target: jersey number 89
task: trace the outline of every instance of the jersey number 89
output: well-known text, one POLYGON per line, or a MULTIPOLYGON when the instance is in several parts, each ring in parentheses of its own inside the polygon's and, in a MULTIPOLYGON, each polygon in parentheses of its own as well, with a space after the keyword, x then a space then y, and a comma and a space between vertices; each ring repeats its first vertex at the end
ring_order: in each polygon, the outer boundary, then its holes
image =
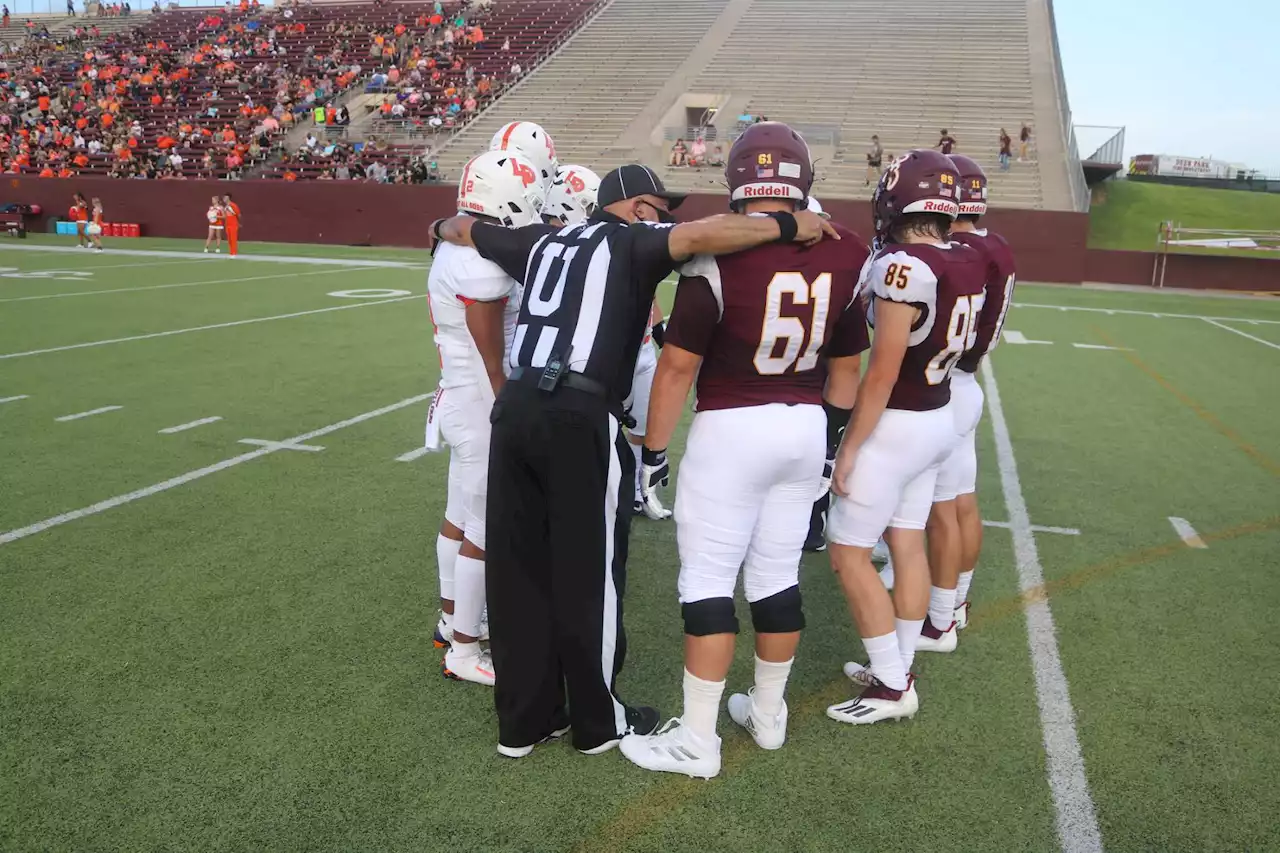
POLYGON ((795 372, 811 371, 817 364, 820 349, 824 343, 833 276, 828 273, 819 274, 811 284, 799 272, 782 272, 774 275, 767 288, 765 311, 760 340, 753 362, 759 375, 779 375, 794 367, 795 372), (787 293, 796 307, 812 304, 809 328, 799 316, 782 316, 782 298, 787 293), (773 355, 780 340, 786 341, 781 355, 773 355))
POLYGON ((984 293, 959 297, 947 322, 946 335, 946 347, 931 359, 925 370, 926 379, 930 385, 937 385, 947 380, 956 362, 963 353, 975 345, 977 334, 977 323, 985 298, 984 293))

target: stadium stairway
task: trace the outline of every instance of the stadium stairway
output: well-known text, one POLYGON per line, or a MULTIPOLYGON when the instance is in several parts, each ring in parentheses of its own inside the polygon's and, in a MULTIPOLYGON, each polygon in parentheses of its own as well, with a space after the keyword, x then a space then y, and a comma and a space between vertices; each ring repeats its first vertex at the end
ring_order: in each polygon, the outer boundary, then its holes
POLYGON ((995 206, 1073 210, 1064 116, 1049 0, 952 0, 942 17, 934 0, 718 0, 613 0, 575 38, 452 140, 440 155, 441 167, 454 176, 504 122, 521 119, 541 122, 554 137, 561 163, 582 163, 602 173, 623 162, 640 161, 662 168, 670 187, 705 191, 719 179, 718 169, 668 168, 669 147, 677 136, 690 137, 689 109, 716 108, 711 133, 727 152, 740 114, 763 115, 795 125, 809 138, 819 161, 816 195, 843 198, 871 196, 865 181, 865 152, 873 133, 879 135, 886 154, 935 145, 944 127, 958 140, 957 151, 977 159, 990 172, 995 206), (1008 173, 998 171, 998 137, 1001 126, 1014 138, 1015 161, 1008 173), (1035 129, 1030 163, 1016 163, 1018 131, 1025 120, 1035 129), (663 50, 636 50, 637 39, 663 50))

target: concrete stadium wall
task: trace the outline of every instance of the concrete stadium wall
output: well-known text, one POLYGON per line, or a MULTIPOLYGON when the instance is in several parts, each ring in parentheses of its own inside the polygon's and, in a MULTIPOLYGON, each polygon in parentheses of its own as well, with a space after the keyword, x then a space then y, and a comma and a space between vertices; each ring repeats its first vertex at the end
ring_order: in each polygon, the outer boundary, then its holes
MULTIPOLYGON (((436 218, 453 214, 456 189, 451 185, 425 186, 316 181, 289 183, 278 181, 146 181, 99 178, 52 179, 12 176, 0 188, 0 204, 18 202, 41 205, 46 219, 65 216, 73 191, 102 198, 108 221, 141 223, 143 236, 204 238, 207 226, 205 215, 212 195, 231 192, 243 211, 243 236, 248 241, 299 242, 344 245, 426 246, 428 225, 436 218)), ((1053 211, 993 210, 986 219, 988 226, 1006 236, 1017 255, 1021 280, 1072 283, 1087 281, 1145 285, 1151 283, 1152 253, 1091 250, 1087 248, 1088 214, 1053 211)), ((1280 290, 1280 262, 1251 258, 1172 255, 1165 286, 1246 290, 1280 290)), ((868 239, 872 232, 870 203, 830 199, 823 204, 836 219, 868 239)), ((693 195, 679 211, 685 220, 726 211, 724 195, 693 195)))

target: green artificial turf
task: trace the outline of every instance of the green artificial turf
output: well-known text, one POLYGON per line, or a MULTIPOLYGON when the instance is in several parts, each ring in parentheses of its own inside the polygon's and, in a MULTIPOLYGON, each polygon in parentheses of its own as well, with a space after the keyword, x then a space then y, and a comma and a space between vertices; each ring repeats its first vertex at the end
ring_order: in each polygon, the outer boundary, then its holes
MULTIPOLYGON (((863 653, 824 555, 806 556, 801 579, 809 623, 788 694, 792 713, 786 748, 766 754, 722 714, 725 772, 711 783, 642 772, 615 753, 590 759, 556 743, 517 763, 498 757, 490 692, 444 679, 430 639, 436 616, 435 535, 443 509, 446 454, 395 461, 422 443, 425 400, 312 439, 322 452, 279 450, 0 546, 0 850, 617 851, 1056 850, 1058 841, 1011 533, 990 527, 973 596, 973 620, 956 655, 918 657, 922 710, 912 722, 853 729, 827 720, 824 706, 853 694, 839 667, 863 653)), ((1080 531, 1036 535, 1096 815, 1108 850, 1260 850, 1280 847, 1274 769, 1280 757, 1273 621, 1280 590, 1269 578, 1280 536, 1275 349, 1228 329, 1280 344, 1280 305, 1259 301, 1021 285, 1005 328, 1051 344, 1003 345, 992 357, 1031 522, 1080 531), (1185 547, 1167 518, 1185 517, 1209 542, 1205 551, 1185 547)), ((422 298, 1 360, 0 402, 0 535, 254 451, 242 438, 286 440, 432 391, 438 363, 422 298), (64 423, 54 418, 110 404, 123 409, 64 423), (213 415, 222 420, 173 435, 157 431, 213 415)), ((359 304, 329 293, 361 287, 425 292, 423 269, 352 269, 285 263, 10 251, 0 242, 0 267, 91 272, 68 281, 1 276, 0 300, 0 355, 359 304), (24 298, 124 288, 154 288, 37 300, 24 298)), ((630 651, 620 686, 625 698, 680 713, 681 637, 673 525, 638 520, 633 527, 626 614, 630 651)), ((988 417, 980 430, 980 496, 985 519, 1008 521, 988 417)), ((426 261, 425 254, 287 246, 269 253, 426 261)), ((752 665, 746 619, 729 690, 748 687, 752 665)), ((115 241, 147 248, 191 248, 181 241, 115 241)))

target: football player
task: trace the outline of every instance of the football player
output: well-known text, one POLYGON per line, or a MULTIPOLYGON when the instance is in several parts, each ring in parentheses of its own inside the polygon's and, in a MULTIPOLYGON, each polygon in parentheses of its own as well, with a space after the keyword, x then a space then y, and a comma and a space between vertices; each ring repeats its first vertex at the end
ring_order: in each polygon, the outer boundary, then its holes
MULTIPOLYGON (((738 630, 733 597, 740 569, 755 631, 755 680, 752 690, 728 698, 729 715, 765 749, 779 749, 785 742, 788 713, 784 694, 804 621, 797 572, 813 501, 823 488, 824 463, 849 415, 856 393, 861 352, 870 345, 862 303, 854 298, 859 273, 870 253, 858 236, 839 228, 840 241, 824 241, 810 248, 778 243, 719 258, 696 256, 683 269, 653 386, 644 451, 646 501, 666 479, 666 451, 696 377, 697 410, 688 437, 674 506, 680 566, 678 588, 685 630, 684 713, 655 735, 624 737, 622 753, 643 768, 709 778, 720 772, 721 751, 716 722, 738 630)), ((814 178, 809 149, 802 137, 784 123, 764 122, 751 126, 732 146, 726 169, 732 211, 749 216, 785 216, 804 207, 814 178)))
MULTIPOLYGON (((658 359, 655 347, 662 348, 664 328, 661 308, 656 299, 652 304, 649 326, 637 357, 631 392, 624 402, 624 408, 633 422, 628 428, 628 439, 636 460, 636 483, 633 511, 657 520, 669 518, 671 514, 654 494, 646 503, 640 484, 642 468, 641 455, 645 432, 650 391, 658 359)), ((544 219, 553 224, 570 225, 585 221, 596 209, 600 179, 592 170, 576 165, 565 165, 558 168, 544 211, 544 219)))
POLYGON ((542 184, 544 199, 549 195, 556 176, 558 163, 554 143, 549 134, 539 125, 533 122, 517 121, 508 123, 498 130, 491 139, 490 150, 510 153, 518 156, 524 162, 532 166, 542 184))
POLYGON ((863 724, 915 715, 919 701, 910 669, 928 608, 930 579, 924 534, 940 466, 960 437, 950 401, 950 374, 958 358, 973 345, 986 282, 986 261, 975 249, 947 240, 951 223, 958 214, 958 174, 948 157, 930 150, 913 150, 895 160, 881 178, 873 202, 877 250, 864 271, 860 287, 870 292, 869 318, 876 332, 868 370, 859 388, 853 417, 837 455, 831 488, 839 498, 831 509, 828 528, 832 566, 839 578, 870 660, 869 665, 846 664, 846 674, 865 688, 857 698, 828 707, 828 716, 846 723, 863 724), (871 563, 872 548, 884 533, 895 565, 896 585, 892 600, 871 563))
POLYGON ((927 533, 932 582, 929 611, 917 648, 921 651, 951 652, 957 647, 957 630, 968 626, 968 593, 982 544, 982 525, 976 495, 976 431, 984 405, 983 391, 975 376, 983 356, 996 347, 1013 292, 1016 274, 1012 252, 1003 237, 978 226, 979 219, 986 211, 988 180, 980 165, 965 155, 949 155, 959 177, 959 215, 952 227, 951 240, 973 247, 986 259, 987 269, 984 303, 976 321, 976 337, 973 346, 957 360, 951 379, 952 402, 961 439, 940 468, 927 533))
MULTIPOLYGON (((493 662, 479 644, 484 637, 482 618, 485 606, 485 517, 491 409, 496 395, 506 380, 507 363, 520 304, 520 285, 494 264, 482 258, 473 248, 442 244, 437 247, 428 280, 429 303, 441 362, 440 384, 428 415, 426 446, 437 450, 442 441, 450 446, 447 507, 437 543, 442 610, 436 636, 437 645, 448 645, 442 671, 447 678, 494 685, 493 662)), ((541 182, 530 164, 507 152, 486 152, 469 161, 460 180, 457 210, 476 218, 513 228, 539 221, 545 200, 541 182)))

